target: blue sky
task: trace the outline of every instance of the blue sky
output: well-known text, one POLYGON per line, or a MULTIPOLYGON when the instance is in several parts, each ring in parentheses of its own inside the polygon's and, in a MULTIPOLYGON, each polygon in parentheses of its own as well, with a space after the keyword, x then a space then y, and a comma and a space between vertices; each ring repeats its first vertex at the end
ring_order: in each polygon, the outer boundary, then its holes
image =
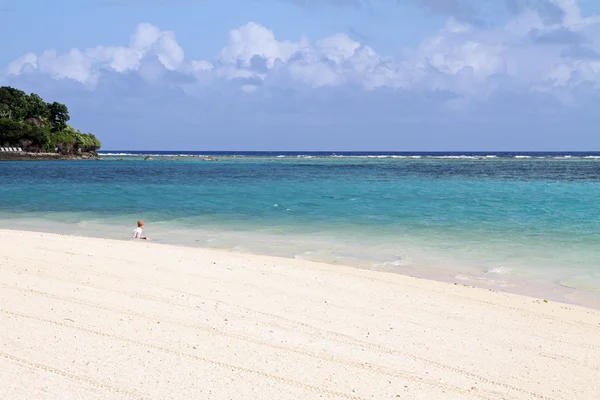
POLYGON ((75 127, 98 134, 106 149, 185 150, 369 150, 395 151, 506 150, 600 150, 600 2, 588 0, 99 0, 60 0, 60 4, 39 0, 0 0, 0 37, 4 38, 0 55, 0 83, 42 95, 48 101, 60 101, 68 104, 75 127))

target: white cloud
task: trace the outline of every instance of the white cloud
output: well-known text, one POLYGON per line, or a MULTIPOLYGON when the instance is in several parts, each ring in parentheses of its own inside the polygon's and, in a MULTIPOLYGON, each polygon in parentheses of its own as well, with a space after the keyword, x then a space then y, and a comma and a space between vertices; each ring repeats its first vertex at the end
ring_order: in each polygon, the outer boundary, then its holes
POLYGON ((7 68, 6 73, 10 75, 19 75, 23 72, 27 72, 38 68, 37 57, 35 53, 27 53, 10 63, 7 68))
POLYGON ((303 41, 299 43, 294 43, 287 41, 281 42, 276 40, 274 33, 270 30, 254 22, 250 22, 242 27, 232 30, 229 35, 228 45, 220 53, 218 58, 219 62, 225 65, 239 63, 245 67, 250 67, 250 63, 253 57, 258 56, 265 59, 267 64, 271 69, 274 65, 276 60, 287 62, 291 56, 302 49, 303 41))
POLYGON ((40 73, 56 79, 71 79, 91 88, 102 83, 102 77, 105 72, 139 74, 145 81, 157 83, 170 71, 191 79, 195 83, 186 82, 186 90, 196 84, 200 88, 221 82, 239 82, 238 89, 246 94, 259 92, 261 86, 288 86, 314 88, 347 85, 360 86, 367 90, 387 88, 427 92, 443 90, 455 93, 465 100, 453 100, 452 107, 487 97, 496 90, 556 92, 564 99, 565 93, 583 83, 597 87, 600 83, 600 56, 596 60, 592 56, 600 53, 600 16, 582 16, 577 0, 551 0, 562 12, 562 19, 549 22, 534 9, 526 9, 503 26, 485 30, 450 18, 444 28, 424 40, 402 60, 389 59, 377 54, 375 50, 341 33, 313 42, 301 37, 296 41, 278 40, 274 32, 253 21, 230 32, 227 44, 212 60, 190 60, 185 58, 174 34, 147 23, 139 24, 128 46, 116 47, 100 46, 83 50, 74 49, 62 55, 50 50, 39 55, 28 53, 11 63, 5 70, 8 77, 40 73))
POLYGON ((156 56, 164 69, 172 70, 178 69, 184 61, 184 53, 175 40, 175 36, 172 32, 162 31, 150 24, 143 23, 137 26, 136 32, 132 35, 129 47, 112 47, 98 46, 84 50, 72 49, 65 54, 58 54, 53 50, 46 51, 39 56, 33 53, 29 53, 12 62, 7 69, 7 74, 16 76, 37 71, 49 75, 55 79, 71 79, 87 86, 94 86, 97 82, 103 71, 111 71, 122 73, 140 70, 141 63, 145 57, 156 56))

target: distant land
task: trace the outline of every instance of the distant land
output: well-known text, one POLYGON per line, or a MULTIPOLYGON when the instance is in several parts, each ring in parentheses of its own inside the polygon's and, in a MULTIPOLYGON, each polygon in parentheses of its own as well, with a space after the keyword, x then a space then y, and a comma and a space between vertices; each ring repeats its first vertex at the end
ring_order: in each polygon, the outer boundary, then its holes
POLYGON ((3 85, 0 89, 0 160, 86 159, 97 158, 97 152, 101 147, 101 143, 94 134, 80 132, 67 123, 70 119, 68 108, 65 104, 57 102, 47 103, 38 95, 34 93, 28 94, 21 90, 3 85))

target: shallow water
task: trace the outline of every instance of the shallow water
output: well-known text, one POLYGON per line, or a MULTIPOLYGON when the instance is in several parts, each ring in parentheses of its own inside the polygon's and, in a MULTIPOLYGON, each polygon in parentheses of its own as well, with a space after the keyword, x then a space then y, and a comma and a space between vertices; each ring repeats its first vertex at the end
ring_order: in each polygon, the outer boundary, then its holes
POLYGON ((598 154, 415 154, 276 154, 212 153, 213 161, 205 161, 205 155, 181 157, 155 154, 152 161, 143 161, 144 156, 123 154, 105 157, 104 161, 32 162, 0 162, 0 221, 4 227, 127 239, 138 218, 146 220, 145 234, 158 242, 230 249, 345 264, 512 290, 565 298, 570 301, 587 303, 600 299, 600 161, 598 154))

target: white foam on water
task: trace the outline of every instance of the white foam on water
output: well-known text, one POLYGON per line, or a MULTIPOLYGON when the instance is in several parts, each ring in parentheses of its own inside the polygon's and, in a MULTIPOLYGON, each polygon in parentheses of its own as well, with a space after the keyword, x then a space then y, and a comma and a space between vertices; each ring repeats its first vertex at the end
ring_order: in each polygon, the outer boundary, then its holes
POLYGON ((88 227, 89 224, 95 222, 93 221, 80 221, 76 223, 77 226, 85 228, 88 227))
POLYGON ((513 274, 514 272, 513 268, 507 267, 494 267, 496 268, 487 269, 485 272, 489 274, 504 275, 513 274))
POLYGON ((121 156, 140 158, 147 157, 165 157, 163 158, 172 157, 200 158, 215 157, 215 156, 199 154, 172 153, 165 154, 151 153, 105 153, 99 152, 97 155, 110 157, 121 156))
POLYGON ((477 159, 481 157, 481 156, 461 155, 452 155, 448 156, 428 156, 428 158, 443 159, 477 159))
POLYGON ((371 269, 377 269, 389 271, 393 271, 396 267, 400 267, 405 266, 405 261, 403 257, 398 257, 398 258, 390 261, 386 261, 381 263, 372 264, 371 269))

